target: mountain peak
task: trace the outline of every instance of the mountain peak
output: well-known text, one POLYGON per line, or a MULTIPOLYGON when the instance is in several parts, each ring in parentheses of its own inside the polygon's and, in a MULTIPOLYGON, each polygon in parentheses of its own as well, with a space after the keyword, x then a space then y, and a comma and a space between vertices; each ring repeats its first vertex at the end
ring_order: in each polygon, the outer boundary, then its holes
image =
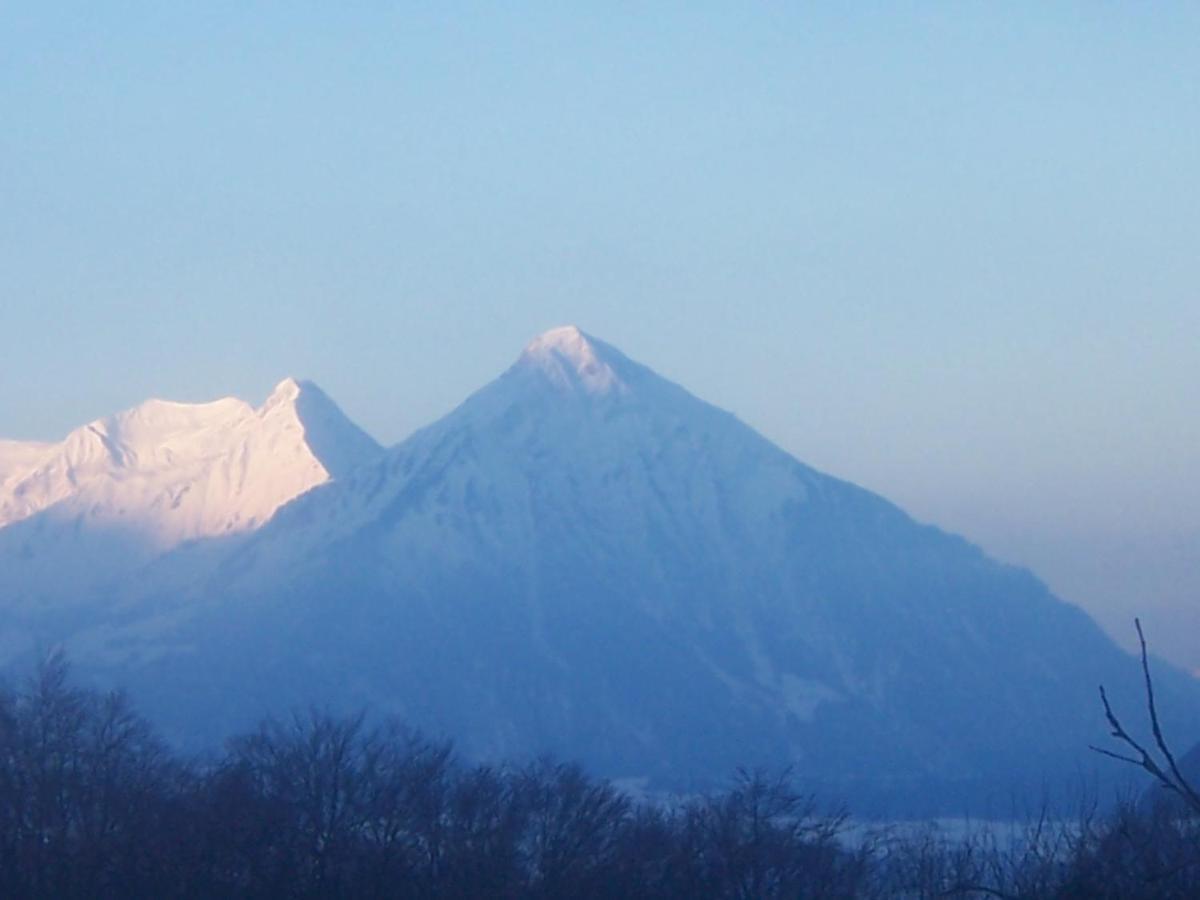
POLYGON ((526 352, 536 352, 541 349, 548 348, 555 348, 566 352, 579 351, 588 346, 590 338, 578 326, 571 324, 551 328, 534 337, 526 347, 526 352))
POLYGON ((273 389, 263 405, 263 410, 281 404, 294 403, 300 396, 305 387, 310 386, 305 382, 297 379, 289 375, 279 382, 273 389))
MULTIPOLYGON (((198 404, 155 399, 76 428, 59 444, 0 443, 0 530, 55 507, 58 518, 100 523, 102 529, 117 521, 132 543, 143 542, 139 553, 166 549, 184 540, 254 528, 270 517, 279 506, 332 477, 338 478, 379 455, 382 450, 313 383, 286 377, 257 410, 233 396, 198 404)), ((0 570, 5 569, 5 541, 0 538, 0 570)), ((13 537, 8 546, 20 546, 24 538, 13 537)))
POLYGON ((624 392, 628 386, 618 374, 621 363, 621 355, 611 347, 590 336, 573 324, 550 329, 537 336, 525 346, 517 366, 538 371, 558 387, 566 389, 578 389, 590 394, 605 394, 613 392, 624 392))
POLYGON ((304 432, 305 441, 311 451, 330 475, 335 478, 343 477, 355 468, 373 459, 382 452, 382 448, 365 432, 350 420, 330 397, 312 381, 289 378, 283 380, 264 406, 265 410, 277 396, 289 403, 304 432))

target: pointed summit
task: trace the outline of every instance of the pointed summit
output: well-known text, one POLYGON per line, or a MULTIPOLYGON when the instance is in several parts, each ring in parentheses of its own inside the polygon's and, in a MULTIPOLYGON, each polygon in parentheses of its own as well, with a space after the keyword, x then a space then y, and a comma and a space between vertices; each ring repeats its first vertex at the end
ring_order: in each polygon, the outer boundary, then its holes
POLYGON ((478 390, 447 416, 421 431, 428 440, 432 435, 480 427, 502 420, 511 424, 527 417, 533 428, 552 427, 561 431, 560 438, 566 439, 583 426, 569 423, 579 416, 611 422, 610 415, 618 407, 627 413, 637 408, 646 416, 664 421, 693 416, 726 415, 689 394, 681 387, 626 356, 619 349, 571 325, 551 329, 530 340, 512 366, 499 377, 478 390))
POLYGON ((538 371, 559 388, 595 395, 626 392, 629 386, 625 377, 630 362, 616 349, 588 335, 576 326, 569 325, 553 328, 537 336, 526 345, 515 367, 538 371))
POLYGON ((592 339, 575 325, 565 325, 549 329, 533 338, 526 346, 524 353, 529 354, 555 352, 563 356, 578 359, 594 355, 594 349, 591 343, 592 339))
POLYGON ((377 457, 383 450, 369 435, 351 421, 328 395, 314 382, 288 376, 278 383, 256 414, 263 423, 273 422, 284 427, 298 427, 309 450, 330 476, 337 478, 343 477, 355 468, 377 457))
POLYGON ((310 450, 333 478, 343 478, 356 468, 374 460, 382 453, 382 447, 345 415, 339 406, 315 383, 305 380, 298 381, 288 378, 279 387, 295 388, 293 401, 296 415, 304 430, 305 440, 310 450))

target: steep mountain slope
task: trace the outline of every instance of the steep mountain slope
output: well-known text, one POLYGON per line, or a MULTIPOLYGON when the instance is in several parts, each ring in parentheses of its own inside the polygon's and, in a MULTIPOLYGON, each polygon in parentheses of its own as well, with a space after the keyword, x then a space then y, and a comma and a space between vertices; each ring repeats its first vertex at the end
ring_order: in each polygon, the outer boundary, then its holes
POLYGON ((201 405, 149 400, 136 408, 80 427, 59 444, 0 442, 0 587, 7 612, 93 603, 90 592, 103 584, 134 573, 151 560, 187 541, 242 533, 260 526, 284 503, 332 477, 341 477, 381 453, 375 442, 343 416, 317 386, 288 379, 280 383, 258 410, 233 397, 201 405))
MULTIPOLYGON (((581 759, 600 772, 686 786, 724 777, 738 765, 791 763, 828 790, 861 797, 886 797, 910 810, 917 797, 990 789, 1007 805, 1012 791, 1090 765, 1086 745, 1104 733, 1094 693, 1099 681, 1130 705, 1137 703, 1137 668, 1081 611, 1054 598, 1030 573, 995 563, 963 540, 917 522, 870 492, 813 471, 740 423, 575 328, 537 337, 503 376, 372 465, 300 497, 194 577, 143 591, 126 625, 110 623, 75 635, 75 651, 130 683, 175 731, 203 741, 272 710, 312 702, 395 713, 424 728, 456 737, 468 753, 491 758, 546 751, 581 759)), ((1179 735, 1200 736, 1194 682, 1166 670, 1159 690, 1179 735)), ((175 556, 163 560, 168 584, 175 556)))

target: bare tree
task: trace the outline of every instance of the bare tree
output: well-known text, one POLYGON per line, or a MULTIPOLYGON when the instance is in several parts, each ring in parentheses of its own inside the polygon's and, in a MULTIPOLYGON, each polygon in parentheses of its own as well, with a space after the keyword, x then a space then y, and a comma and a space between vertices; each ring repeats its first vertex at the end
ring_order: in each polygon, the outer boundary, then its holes
POLYGON ((1153 752, 1131 736, 1114 713, 1103 685, 1098 688, 1112 737, 1132 750, 1137 756, 1132 756, 1092 746, 1092 750, 1104 755, 1139 767, 1151 775, 1159 785, 1180 798, 1193 813, 1200 815, 1200 795, 1183 775, 1176 760, 1163 735, 1156 705, 1154 688, 1149 666, 1146 643, 1140 621, 1135 618, 1135 626, 1139 640, 1141 664, 1147 705, 1155 746, 1162 759, 1156 758, 1153 752))

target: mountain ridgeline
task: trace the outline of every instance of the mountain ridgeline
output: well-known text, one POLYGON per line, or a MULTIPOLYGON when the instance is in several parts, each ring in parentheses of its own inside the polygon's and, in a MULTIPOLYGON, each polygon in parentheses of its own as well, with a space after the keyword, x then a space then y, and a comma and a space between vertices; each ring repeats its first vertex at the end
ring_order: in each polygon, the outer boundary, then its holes
MULTIPOLYGON (((675 788, 705 787, 741 766, 792 764, 798 778, 828 793, 905 810, 928 809, 987 794, 1006 804, 1014 793, 1092 769, 1087 746, 1105 735, 1095 691, 1100 682, 1128 709, 1138 704, 1138 667, 1081 610, 1056 598, 1028 571, 997 563, 966 541, 914 520, 881 497, 805 466, 737 420, 575 328, 560 328, 532 340, 511 368, 446 416, 390 450, 381 450, 314 387, 286 381, 259 411, 233 400, 190 407, 163 404, 124 415, 148 423, 131 444, 118 441, 126 427, 89 428, 98 442, 88 478, 68 475, 70 452, 61 445, 0 445, 0 551, 9 598, 1 644, 11 665, 47 642, 63 642, 78 666, 99 681, 127 685, 143 708, 181 741, 210 745, 268 713, 307 703, 394 715, 483 759, 520 758, 546 752, 580 761, 598 774, 675 788), (106 559, 102 579, 61 553, 106 559)), ((1200 689, 1183 673, 1160 668, 1160 704, 1181 745, 1200 735, 1200 689)))

